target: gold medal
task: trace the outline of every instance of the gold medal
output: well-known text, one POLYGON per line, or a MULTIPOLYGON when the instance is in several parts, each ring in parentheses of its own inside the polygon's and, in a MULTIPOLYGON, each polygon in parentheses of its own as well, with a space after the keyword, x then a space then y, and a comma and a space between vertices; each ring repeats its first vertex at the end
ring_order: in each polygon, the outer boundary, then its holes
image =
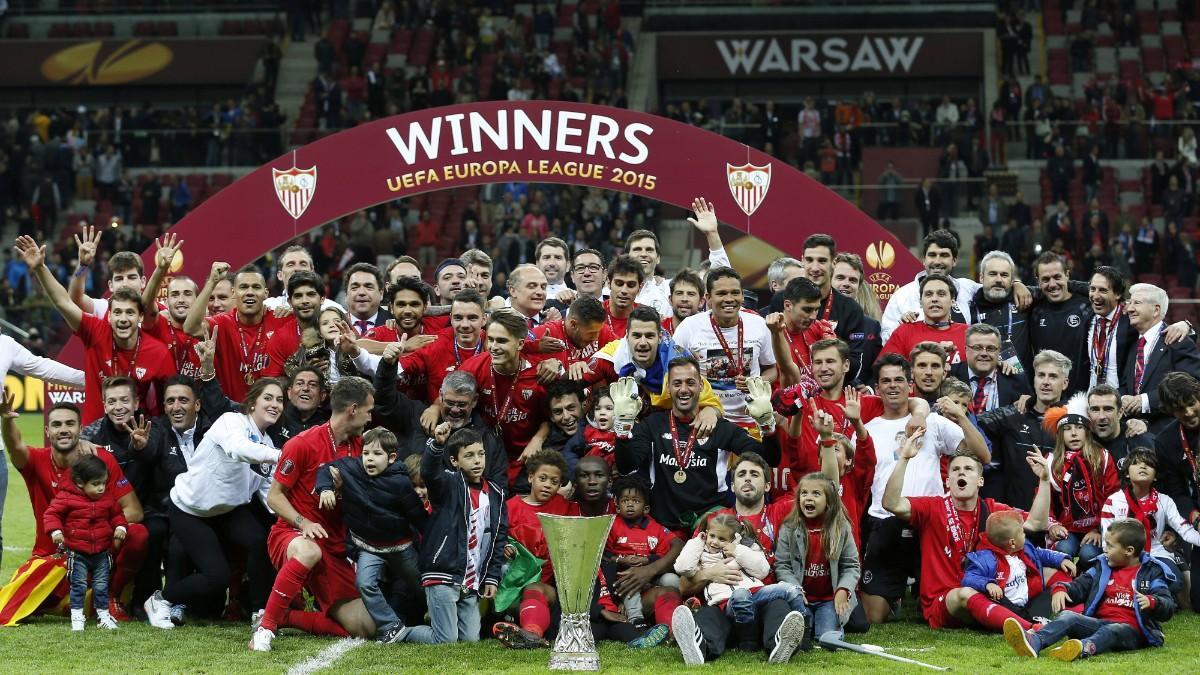
POLYGON ((254 377, 252 373, 247 373, 244 377, 245 382, 248 386, 254 382, 254 377))
POLYGON ((674 473, 674 479, 677 484, 683 484, 687 479, 687 474, 685 470, 681 469, 674 473))

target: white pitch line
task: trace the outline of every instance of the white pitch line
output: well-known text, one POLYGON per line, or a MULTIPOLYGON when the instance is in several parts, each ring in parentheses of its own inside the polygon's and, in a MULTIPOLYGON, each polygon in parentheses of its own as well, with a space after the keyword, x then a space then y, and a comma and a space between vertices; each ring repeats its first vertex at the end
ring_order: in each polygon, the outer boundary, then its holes
POLYGON ((348 652, 364 644, 365 640, 354 638, 343 638, 327 647, 317 654, 293 666, 287 671, 288 675, 309 675, 330 667, 348 652))

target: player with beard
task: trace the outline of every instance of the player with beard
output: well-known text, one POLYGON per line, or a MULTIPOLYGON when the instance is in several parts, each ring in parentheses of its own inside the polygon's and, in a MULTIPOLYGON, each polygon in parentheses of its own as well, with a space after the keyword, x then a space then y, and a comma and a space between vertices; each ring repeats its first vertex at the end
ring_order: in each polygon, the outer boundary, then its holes
MULTIPOLYGON (((1200 464, 1197 455, 1200 444, 1200 382, 1189 373, 1169 373, 1159 384, 1158 391, 1161 405, 1175 418, 1155 436, 1155 445, 1159 461, 1158 474, 1158 488, 1174 500, 1180 514, 1194 527, 1200 530, 1200 464)), ((1193 578, 1190 589, 1190 600, 1193 611, 1200 611, 1200 584, 1193 578)), ((1191 548, 1190 566, 1192 570, 1200 570, 1200 545, 1191 548)))
POLYGON ((324 285, 314 273, 304 270, 298 270, 290 274, 287 283, 287 303, 292 312, 266 344, 270 365, 263 371, 264 377, 282 377, 285 373, 285 362, 301 348, 301 340, 303 332, 308 329, 317 330, 318 318, 324 304, 324 285))
MULTIPOLYGON (((1003 617, 991 617, 996 606, 984 595, 961 585, 963 564, 966 555, 976 550, 983 538, 988 515, 1000 511, 1013 510, 1012 506, 979 496, 984 483, 980 458, 967 453, 961 453, 950 460, 944 495, 903 497, 903 489, 908 479, 909 463, 921 449, 920 432, 905 440, 883 494, 883 506, 918 533, 920 542, 920 604, 925 621, 934 629, 960 627, 978 622, 992 629, 999 627, 1003 617)), ((1039 482, 1038 497, 1025 518, 1024 529, 1032 533, 1044 532, 1049 525, 1050 477, 1046 458, 1032 451, 1024 458, 1030 472, 1039 482)))
POLYGON ((939 398, 941 386, 947 374, 947 354, 942 345, 932 342, 922 342, 915 345, 908 355, 909 361, 912 365, 912 395, 919 397, 932 404, 939 398))
POLYGON ((238 302, 232 312, 205 319, 203 310, 217 281, 224 277, 229 267, 228 263, 214 261, 209 277, 184 321, 184 331, 197 338, 206 337, 205 326, 218 329, 213 334, 218 346, 215 363, 218 380, 222 389, 229 398, 240 402, 251 383, 262 375, 270 363, 267 351, 267 344, 278 329, 286 325, 287 320, 279 318, 265 309, 264 301, 267 293, 266 283, 262 273, 252 266, 245 267, 234 276, 234 291, 238 302))
MULTIPOLYGON (((465 264, 459 258, 447 258, 439 263, 436 269, 434 278, 436 286, 435 288, 437 301, 442 304, 449 304, 454 296, 466 286, 467 280, 467 273, 465 264)), ((393 311, 393 316, 399 319, 398 315, 393 311)))
MULTIPOLYGON (((644 281, 635 301, 638 305, 653 307, 662 317, 671 312, 669 282, 657 274, 660 258, 660 245, 657 235, 648 230, 636 230, 627 237, 625 244, 625 252, 641 265, 644 273, 644 281)), ((718 222, 712 204, 701 197, 693 200, 692 207, 695 217, 688 219, 705 237, 709 250, 708 261, 712 267, 731 267, 731 263, 720 239, 718 222)))
MULTIPOLYGON (((293 274, 301 271, 315 274, 315 270, 312 256, 304 246, 293 244, 285 249, 278 259, 276 277, 284 292, 278 296, 269 297, 263 302, 267 309, 279 312, 286 317, 289 304, 288 290, 290 278, 293 274)), ((321 292, 323 299, 319 309, 327 309, 331 307, 340 307, 333 300, 325 297, 324 288, 322 283, 321 292)), ((151 281, 155 280, 152 275, 151 281)))
MULTIPOLYGON (((546 419, 546 391, 537 378, 537 369, 520 355, 528 333, 526 318, 517 312, 502 309, 492 313, 487 326, 486 351, 464 362, 459 369, 474 376, 478 383, 484 421, 495 427, 508 453, 508 480, 503 484, 511 484, 523 470, 523 462, 532 437, 546 419)), ((433 407, 440 408, 443 404, 435 403, 433 407)))
POLYGON ((608 273, 610 296, 603 304, 606 311, 605 326, 614 340, 625 335, 630 312, 638 305, 634 302, 646 277, 640 264, 631 257, 622 255, 613 259, 609 266, 608 273))
MULTIPOLYGON (((364 373, 372 373, 385 347, 392 343, 399 343, 403 354, 410 355, 418 352, 435 342, 441 334, 436 322, 432 322, 425 314, 431 300, 429 287, 421 279, 402 278, 388 287, 387 305, 394 320, 370 330, 365 337, 346 345, 346 353, 355 359, 356 366, 364 373)), ((424 399, 428 388, 428 371, 414 367, 411 371, 400 370, 397 384, 405 395, 411 398, 424 399)))
POLYGON ((1023 399, 1015 404, 995 409, 977 417, 978 425, 989 438, 993 449, 993 460, 999 467, 985 477, 991 482, 985 485, 985 493, 1016 507, 1025 508, 1032 504, 1037 483, 1035 476, 1028 470, 1025 458, 1030 451, 1037 450, 1045 454, 1052 450, 1056 438, 1043 429, 1042 420, 1045 412, 1063 399, 1072 365, 1067 357, 1057 352, 1045 349, 1033 359, 1034 403, 1026 406, 1023 399))
POLYGON ((672 335, 683 320, 701 311, 704 298, 704 283, 698 274, 689 268, 685 268, 680 270, 670 282, 670 300, 672 315, 663 320, 662 329, 672 335))
MULTIPOLYGON (((188 312, 195 301, 200 288, 190 277, 178 276, 172 277, 167 286, 166 311, 148 311, 143 320, 142 329, 167 345, 179 373, 194 378, 199 373, 199 363, 193 348, 196 339, 184 332, 182 326, 188 312)), ((153 307, 172 264, 182 245, 172 233, 156 241, 155 268, 142 294, 143 307, 153 307)))
POLYGON ((1093 437, 1106 449, 1117 463, 1118 474, 1123 474, 1125 467, 1125 460, 1131 450, 1141 447, 1153 447, 1153 435, 1147 432, 1147 427, 1141 419, 1124 419, 1120 406, 1120 398, 1118 390, 1106 384, 1099 384, 1090 389, 1087 396, 1087 411, 1093 437))
MULTIPOLYGON (((0 589, 0 626, 9 626, 44 607, 47 612, 58 606, 58 602, 44 602, 50 597, 61 598, 67 595, 65 576, 59 585, 45 582, 65 566, 67 560, 56 556, 57 548, 43 525, 44 512, 57 493, 72 483, 71 466, 82 454, 93 454, 104 462, 108 471, 106 491, 113 494, 129 524, 125 542, 112 563, 117 571, 110 580, 109 612, 119 620, 129 620, 118 599, 126 581, 131 578, 124 570, 135 569, 145 554, 146 532, 141 523, 143 516, 142 506, 111 452, 80 439, 80 409, 72 403, 57 403, 47 413, 44 433, 51 447, 35 448, 26 446, 16 425, 15 399, 6 392, 0 405, 0 434, 12 464, 24 479, 34 515, 35 537, 30 560, 21 566, 8 584, 0 589)), ((133 289, 125 289, 124 294, 134 294, 133 289)))
MULTIPOLYGON (((919 426, 914 424, 908 411, 911 404, 906 401, 909 375, 908 364, 901 356, 884 354, 876 364, 876 374, 882 406, 881 413, 863 423, 875 447, 876 465, 871 488, 871 503, 862 531, 864 570, 862 603, 868 620, 873 623, 882 623, 903 594, 907 578, 914 576, 916 555, 911 531, 884 509, 885 488, 897 467, 896 460, 905 437, 916 427, 923 430, 916 440, 920 467, 903 486, 904 496, 941 495, 941 459, 964 450, 984 463, 990 460, 990 453, 983 437, 962 408, 948 399, 938 400, 939 413, 930 413, 919 426)), ((863 407, 862 418, 867 419, 863 407)))
MULTIPOLYGON (((734 495, 734 506, 717 509, 707 514, 705 520, 696 524, 694 536, 704 531, 707 518, 722 514, 734 515, 740 522, 748 523, 773 569, 775 564, 775 542, 784 520, 794 506, 794 494, 785 494, 778 498, 766 500, 773 469, 762 456, 754 452, 747 452, 738 456, 732 468, 731 489, 734 495)), ((774 574, 762 580, 766 584, 774 583, 774 574)))
POLYGON ((781 369, 780 384, 784 386, 810 381, 812 377, 811 346, 817 342, 837 338, 829 322, 814 318, 821 305, 820 289, 807 278, 799 277, 792 280, 777 294, 782 297, 782 311, 766 315, 766 321, 772 335, 772 345, 778 363, 784 351, 791 353, 791 361, 798 369, 798 375, 790 368, 785 372, 781 369))
POLYGON ((149 412, 154 415, 160 408, 156 397, 150 397, 151 386, 157 383, 160 393, 162 381, 176 373, 173 360, 165 344, 141 330, 143 308, 141 296, 133 288, 119 287, 110 299, 106 320, 83 312, 68 296, 67 291, 45 265, 45 246, 40 246, 29 236, 20 236, 15 243, 16 252, 39 282, 50 300, 62 315, 69 328, 79 336, 85 348, 85 390, 83 424, 89 424, 103 415, 101 383, 105 377, 126 376, 137 382, 139 398, 145 401, 149 412))
POLYGON ((612 333, 606 322, 610 318, 601 302, 589 296, 580 295, 569 306, 566 319, 559 319, 543 323, 532 331, 533 337, 524 347, 524 356, 539 365, 539 377, 543 384, 548 385, 566 372, 571 379, 580 380, 587 363, 600 347, 624 336, 612 333))
MULTIPOLYGON (((435 436, 426 432, 421 423, 421 417, 431 409, 435 415, 431 423, 434 428, 444 422, 449 424, 452 432, 465 427, 477 431, 483 440, 486 456, 485 472, 488 479, 499 484, 507 484, 508 457, 502 441, 495 431, 495 426, 485 422, 481 411, 477 410, 478 396, 478 385, 475 376, 456 368, 440 381, 438 400, 441 404, 435 408, 405 396, 395 388, 398 361, 401 357, 399 345, 391 344, 386 348, 375 372, 373 384, 377 395, 375 413, 376 420, 397 435, 401 443, 399 455, 401 459, 413 455, 422 456, 425 450, 434 440, 435 436)), ((446 465, 451 467, 447 458, 446 465)))

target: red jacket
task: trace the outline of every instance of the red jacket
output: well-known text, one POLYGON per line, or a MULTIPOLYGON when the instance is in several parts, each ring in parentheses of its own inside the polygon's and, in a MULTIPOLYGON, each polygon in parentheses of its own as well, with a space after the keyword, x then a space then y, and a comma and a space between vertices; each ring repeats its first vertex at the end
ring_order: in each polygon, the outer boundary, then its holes
POLYGON ((82 553, 93 554, 109 550, 112 545, 115 527, 129 527, 121 508, 111 493, 107 493, 97 500, 90 499, 72 482, 68 482, 55 496, 44 513, 43 522, 46 533, 62 530, 66 546, 71 550, 82 553))

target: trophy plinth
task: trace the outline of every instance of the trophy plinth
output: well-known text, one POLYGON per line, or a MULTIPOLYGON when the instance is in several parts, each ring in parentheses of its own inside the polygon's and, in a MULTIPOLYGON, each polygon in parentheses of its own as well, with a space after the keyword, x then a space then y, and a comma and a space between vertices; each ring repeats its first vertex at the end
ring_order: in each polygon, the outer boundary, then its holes
POLYGON ((612 515, 597 517, 573 517, 538 514, 553 564, 561 614, 560 625, 549 662, 549 668, 553 670, 576 670, 599 671, 600 661, 590 623, 590 607, 604 545, 614 519, 612 515))

